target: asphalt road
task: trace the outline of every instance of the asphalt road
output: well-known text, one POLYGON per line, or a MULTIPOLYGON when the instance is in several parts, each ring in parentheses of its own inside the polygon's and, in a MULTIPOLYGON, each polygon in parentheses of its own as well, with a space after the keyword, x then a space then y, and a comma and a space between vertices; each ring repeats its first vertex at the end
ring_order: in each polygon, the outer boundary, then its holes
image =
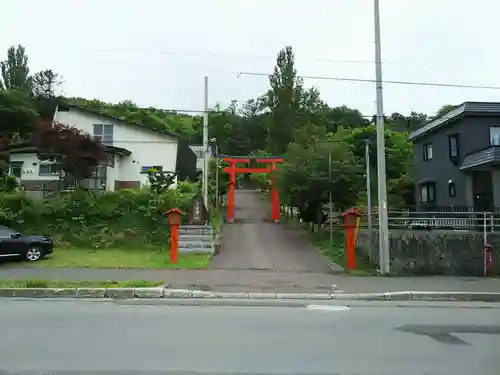
POLYGON ((330 273, 331 269, 326 264, 323 259, 312 251, 303 235, 281 223, 273 223, 270 216, 271 210, 271 202, 266 200, 259 191, 238 189, 235 193, 235 222, 224 226, 220 253, 213 260, 211 268, 216 269, 265 270, 271 270, 279 272, 289 272, 330 273))
POLYGON ((0 299, 0 374, 7 374, 166 374, 325 374, 408 375, 419 374, 488 375, 500 373, 500 306, 457 303, 409 303, 407 308, 388 303, 354 303, 348 307, 303 306, 289 307, 174 306, 152 301, 148 304, 124 301, 44 300, 18 300, 0 299))

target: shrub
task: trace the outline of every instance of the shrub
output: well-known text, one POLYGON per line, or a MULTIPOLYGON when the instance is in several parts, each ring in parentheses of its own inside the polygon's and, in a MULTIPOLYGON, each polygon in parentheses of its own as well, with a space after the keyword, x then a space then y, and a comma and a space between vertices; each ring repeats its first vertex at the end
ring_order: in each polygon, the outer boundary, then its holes
MULTIPOLYGON (((0 224, 12 227, 28 234, 51 235, 60 245, 76 247, 124 247, 165 246, 169 242, 170 228, 165 213, 171 208, 176 207, 187 213, 195 191, 188 183, 181 183, 182 188, 168 190, 160 194, 151 193, 147 189, 123 190, 98 194, 82 190, 77 190, 57 200, 37 201, 28 198, 21 192, 10 194, 0 192, 0 224)), ((187 221, 187 215, 182 219, 187 221)))
POLYGON ((20 184, 18 180, 15 176, 5 175, 3 175, 0 179, 0 191, 10 193, 21 190, 20 188, 20 184))

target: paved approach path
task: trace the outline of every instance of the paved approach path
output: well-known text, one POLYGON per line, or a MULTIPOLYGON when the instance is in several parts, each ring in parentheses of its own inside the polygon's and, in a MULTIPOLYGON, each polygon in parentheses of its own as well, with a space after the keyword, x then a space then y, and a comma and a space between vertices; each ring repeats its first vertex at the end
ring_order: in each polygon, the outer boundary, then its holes
POLYGON ((288 272, 331 273, 331 269, 327 265, 324 260, 313 251, 302 234, 280 223, 274 223, 270 220, 271 204, 259 191, 239 189, 235 194, 235 222, 226 224, 224 228, 220 254, 215 257, 212 263, 212 269, 270 270, 280 272, 288 272))

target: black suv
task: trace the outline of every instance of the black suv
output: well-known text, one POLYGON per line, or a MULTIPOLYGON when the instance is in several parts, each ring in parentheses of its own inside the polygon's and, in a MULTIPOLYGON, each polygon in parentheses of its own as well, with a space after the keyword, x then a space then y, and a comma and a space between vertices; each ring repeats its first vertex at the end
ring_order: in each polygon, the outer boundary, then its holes
POLYGON ((24 235, 13 229, 4 226, 0 226, 0 257, 16 257, 21 256, 30 261, 37 261, 41 259, 46 255, 52 253, 54 245, 51 238, 44 236, 40 236, 24 235))

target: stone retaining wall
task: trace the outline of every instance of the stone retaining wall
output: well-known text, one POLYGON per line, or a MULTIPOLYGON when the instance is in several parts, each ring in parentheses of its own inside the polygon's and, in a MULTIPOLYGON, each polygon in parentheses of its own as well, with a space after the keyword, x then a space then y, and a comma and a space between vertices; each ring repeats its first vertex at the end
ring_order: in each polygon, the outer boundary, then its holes
MULTIPOLYGON (((434 230, 430 231, 400 230, 390 230, 391 273, 398 275, 447 275, 480 276, 484 274, 484 259, 483 232, 434 230)), ((378 263, 378 231, 374 230, 372 237, 372 247, 369 246, 367 230, 360 230, 357 241, 357 249, 368 256, 371 248, 373 262, 378 263)), ((494 273, 500 276, 500 233, 488 233, 488 242, 493 246, 493 259, 494 273)))

